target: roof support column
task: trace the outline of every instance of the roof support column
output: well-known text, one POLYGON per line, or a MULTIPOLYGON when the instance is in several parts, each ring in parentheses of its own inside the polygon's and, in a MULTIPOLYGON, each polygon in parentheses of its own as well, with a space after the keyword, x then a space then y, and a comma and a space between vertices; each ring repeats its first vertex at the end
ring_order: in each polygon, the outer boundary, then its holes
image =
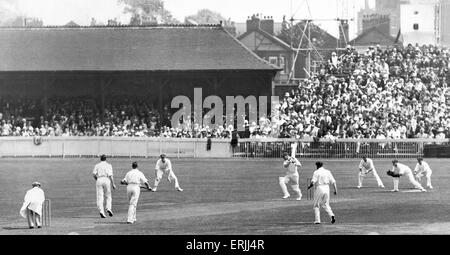
POLYGON ((110 86, 112 82, 112 80, 110 79, 105 79, 101 78, 99 85, 100 93, 100 102, 101 122, 104 123, 105 119, 105 95, 110 86))
POLYGON ((4 87, 6 83, 6 79, 4 79, 1 75, 0 73, 0 99, 2 96, 2 92, 4 89, 4 87))
POLYGON ((163 118, 163 86, 162 81, 159 81, 158 84, 158 106, 159 118, 159 122, 162 126, 163 118))
MULTIPOLYGON (((51 76, 49 77, 44 77, 43 82, 43 91, 42 104, 43 112, 42 116, 44 116, 44 120, 48 120, 49 119, 47 118, 52 116, 47 116, 48 110, 48 100, 50 92, 50 89, 49 89, 55 82, 55 77, 51 76)), ((37 123, 35 124, 39 124, 41 123, 37 123)))
POLYGON ((159 120, 161 125, 163 126, 166 121, 164 118, 166 117, 164 114, 164 95, 163 91, 170 92, 170 90, 164 88, 168 87, 170 82, 169 79, 158 79, 158 109, 160 117, 160 119, 159 120))
POLYGON ((220 91, 219 91, 222 86, 223 86, 225 79, 226 78, 220 77, 213 77, 215 78, 207 79, 206 79, 208 86, 208 87, 212 87, 212 91, 214 96, 215 95, 219 94, 220 91))

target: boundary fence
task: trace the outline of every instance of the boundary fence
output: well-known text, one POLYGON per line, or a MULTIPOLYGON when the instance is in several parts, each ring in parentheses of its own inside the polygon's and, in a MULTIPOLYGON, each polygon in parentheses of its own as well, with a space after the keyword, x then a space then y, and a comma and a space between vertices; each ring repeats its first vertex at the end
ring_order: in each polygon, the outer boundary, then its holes
POLYGON ((37 144, 36 139, 31 137, 0 137, 0 157, 96 157, 101 154, 105 154, 110 157, 140 157, 145 158, 158 156, 163 152, 170 157, 183 158, 280 158, 284 152, 295 153, 296 158, 354 158, 363 155, 373 158, 409 158, 424 157, 424 147, 450 147, 449 139, 414 139, 392 140, 364 139, 339 139, 335 140, 317 139, 298 140, 294 139, 239 139, 237 144, 233 146, 230 139, 211 139, 208 147, 208 139, 178 138, 146 138, 124 137, 42 137, 37 144))
POLYGON ((449 145, 449 139, 406 139, 396 140, 366 139, 341 139, 331 140, 323 139, 319 140, 313 139, 302 140, 288 139, 277 139, 267 140, 261 139, 259 140, 247 140, 239 141, 238 145, 233 148, 233 157, 250 158, 280 158, 284 152, 295 153, 296 158, 353 158, 365 155, 371 158, 410 158, 423 157, 425 145, 449 145))
POLYGON ((159 138, 116 137, 41 137, 36 145, 36 139, 31 137, 0 137, 0 157, 60 157, 64 158, 69 157, 96 157, 102 154, 112 157, 138 157, 142 158, 157 157, 162 153, 166 153, 168 157, 186 158, 231 158, 230 141, 223 139, 213 141, 210 151, 207 148, 207 139, 159 138))

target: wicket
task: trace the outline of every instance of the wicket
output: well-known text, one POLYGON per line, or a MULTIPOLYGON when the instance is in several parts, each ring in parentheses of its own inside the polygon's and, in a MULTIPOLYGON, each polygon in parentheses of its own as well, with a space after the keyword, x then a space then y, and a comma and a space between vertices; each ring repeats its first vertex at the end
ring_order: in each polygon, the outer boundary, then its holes
POLYGON ((42 213, 43 211, 42 220, 43 226, 48 227, 52 226, 51 225, 51 200, 49 199, 45 199, 45 200, 42 207, 42 213))
MULTIPOLYGON (((312 189, 308 189, 306 190, 307 196, 307 200, 313 200, 313 189, 315 188, 310 188, 312 189)), ((311 182, 311 178, 307 178, 306 181, 306 187, 308 187, 309 186, 311 182)))

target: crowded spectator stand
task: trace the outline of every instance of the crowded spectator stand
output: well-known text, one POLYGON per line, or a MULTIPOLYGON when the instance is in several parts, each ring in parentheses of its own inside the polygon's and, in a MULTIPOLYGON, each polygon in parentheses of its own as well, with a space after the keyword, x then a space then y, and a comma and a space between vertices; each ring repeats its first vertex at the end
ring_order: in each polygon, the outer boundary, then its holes
MULTIPOLYGON (((361 54, 349 45, 340 57, 322 65, 318 73, 302 81, 298 87, 284 94, 273 116, 259 119, 258 123, 245 121, 245 131, 238 133, 240 138, 253 138, 257 139, 265 137, 277 138, 314 139, 319 138, 333 140, 340 138, 371 139, 446 138, 450 137, 450 121, 446 96, 449 91, 447 87, 450 53, 447 48, 428 45, 418 47, 409 45, 405 47, 398 46, 382 49, 378 46, 371 47, 361 54)), ((140 98, 123 96, 106 100, 103 115, 98 103, 88 98, 49 98, 47 104, 46 111, 40 116, 39 100, 5 97, 0 98, 1 136, 97 136, 130 137, 231 138, 236 126, 225 126, 214 129, 207 126, 194 125, 182 128, 170 127, 170 117, 173 112, 167 104, 160 112, 154 102, 140 98)))

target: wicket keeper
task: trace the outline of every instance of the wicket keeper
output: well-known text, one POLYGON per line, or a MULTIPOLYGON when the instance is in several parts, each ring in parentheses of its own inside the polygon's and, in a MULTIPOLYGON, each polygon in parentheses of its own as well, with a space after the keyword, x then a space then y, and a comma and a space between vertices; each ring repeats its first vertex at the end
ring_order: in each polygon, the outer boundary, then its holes
POLYGON ((392 170, 387 170, 387 174, 393 178, 394 190, 393 188, 392 192, 398 192, 399 190, 398 185, 399 187, 399 181, 401 176, 406 176, 410 182, 412 184, 413 184, 415 188, 421 190, 422 192, 426 192, 426 190, 422 187, 420 183, 415 180, 412 170, 407 166, 398 162, 398 160, 393 160, 392 162, 393 166, 392 170))

